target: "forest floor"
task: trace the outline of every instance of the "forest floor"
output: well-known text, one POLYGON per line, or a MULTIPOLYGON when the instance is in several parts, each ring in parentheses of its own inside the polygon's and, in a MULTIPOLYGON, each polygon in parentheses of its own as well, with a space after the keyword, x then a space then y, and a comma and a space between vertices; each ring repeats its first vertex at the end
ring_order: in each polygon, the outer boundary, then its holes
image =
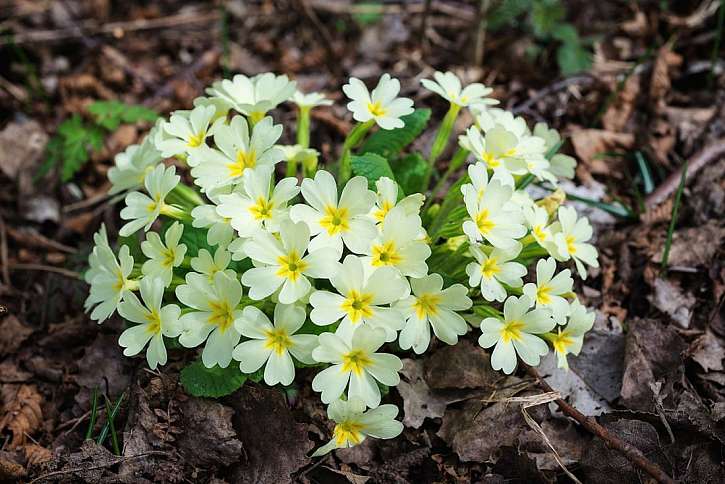
MULTIPOLYGON (((149 123, 127 124, 107 136, 80 171, 64 184, 54 170, 38 179, 48 143, 61 122, 76 113, 87 119, 91 101, 116 99, 153 108, 160 113, 189 108, 205 86, 229 73, 279 72, 295 77, 302 89, 334 93, 336 105, 313 112, 312 145, 332 161, 351 124, 340 89, 350 75, 370 81, 386 71, 401 80, 403 94, 443 115, 445 102, 420 87, 419 80, 445 69, 494 87, 494 97, 531 122, 546 121, 567 139, 563 151, 578 157, 577 184, 564 185, 569 193, 598 202, 577 204, 593 221, 601 265, 577 290, 584 304, 597 310, 596 322, 570 372, 557 371, 553 359, 546 359, 538 371, 572 405, 636 448, 676 480, 695 483, 725 482, 725 335, 723 242, 725 238, 725 65, 718 27, 718 1, 678 2, 564 2, 565 20, 575 27, 592 57, 590 68, 571 75, 564 59, 557 61, 558 41, 536 34, 525 12, 508 21, 480 15, 479 2, 370 2, 359 4, 318 0, 204 3, 85 0, 47 1, 15 0, 0 11, 0 482, 366 482, 535 482, 570 481, 543 436, 558 453, 562 465, 584 482, 649 482, 650 477, 615 450, 546 403, 525 409, 537 425, 528 424, 520 404, 504 400, 543 394, 541 386, 523 370, 507 378, 494 372, 471 333, 457 346, 436 345, 420 359, 404 355, 403 381, 387 398, 400 406, 406 428, 400 437, 386 441, 373 440, 317 461, 306 456, 331 435, 323 407, 304 373, 296 390, 284 392, 252 384, 218 401, 187 396, 178 382, 180 370, 194 355, 171 352, 168 366, 150 372, 142 358, 124 358, 116 342, 123 324, 116 318, 98 327, 81 308, 88 287, 81 281, 93 235, 103 221, 113 235, 119 229, 118 208, 108 200, 106 174, 116 153, 145 136, 149 123), (118 407, 113 421, 120 447, 87 439, 94 388, 103 393, 90 434, 97 437, 107 422, 107 407, 118 407), (668 255, 664 254, 675 206, 678 213, 668 255), (679 203, 675 201, 685 163, 688 168, 679 203)), ((291 108, 281 107, 282 122, 294 120, 291 108)), ((451 153, 439 161, 444 170, 451 153)))

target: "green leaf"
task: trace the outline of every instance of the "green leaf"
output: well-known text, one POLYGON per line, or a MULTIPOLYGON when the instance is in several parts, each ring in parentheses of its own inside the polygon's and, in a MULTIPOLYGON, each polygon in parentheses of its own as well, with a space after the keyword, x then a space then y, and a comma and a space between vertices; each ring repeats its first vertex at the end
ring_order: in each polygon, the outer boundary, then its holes
POLYGON ((352 16, 355 21, 362 26, 370 25, 376 23, 382 19, 382 7, 381 1, 368 1, 357 4, 354 6, 364 11, 352 13, 352 16))
POLYGON ((381 177, 388 177, 395 180, 393 172, 387 160, 381 156, 375 153, 366 153, 362 155, 351 155, 351 162, 352 170, 355 175, 363 176, 366 178, 371 189, 375 190, 375 182, 381 177))
POLYGON ((116 130, 122 122, 127 123, 134 123, 140 121, 148 121, 153 122, 158 118, 158 114, 154 111, 145 107, 136 105, 128 105, 116 100, 108 101, 97 101, 88 106, 88 110, 94 117, 97 124, 110 131, 116 130))
POLYGON ((565 9, 558 0, 538 0, 534 2, 530 17, 531 24, 533 28, 534 35, 539 38, 546 38, 561 24, 565 17, 566 13, 565 9))
MULTIPOLYGON (((216 250, 216 247, 209 245, 207 241, 207 229, 203 228, 196 228, 191 225, 182 222, 184 226, 183 232, 179 242, 185 244, 187 248, 187 254, 191 257, 197 256, 200 249, 205 249, 213 256, 216 250)), ((165 234, 166 229, 175 221, 171 220, 164 223, 162 230, 165 234)))
POLYGON ((401 120, 405 123, 405 127, 389 130, 385 130, 381 129, 370 136, 365 142, 360 150, 360 153, 376 153, 384 157, 389 159, 401 152, 407 146, 415 140, 426 127, 431 115, 431 110, 426 108, 424 109, 417 109, 411 114, 401 117, 401 120))
POLYGON ((577 35, 574 40, 563 41, 557 50, 557 62, 563 75, 569 75, 587 70, 591 67, 591 57, 590 53, 582 44, 577 35))
POLYGON ((196 361, 181 370, 180 380, 186 392, 193 396, 202 397, 211 397, 215 398, 229 395, 241 387, 247 379, 247 375, 243 374, 235 363, 230 364, 227 368, 220 368, 218 365, 211 368, 206 368, 201 361, 196 361))
POLYGON ((531 9, 532 5, 532 0, 507 0, 499 3, 487 16, 488 29, 493 32, 505 27, 516 24, 518 17, 531 9))
POLYGON ((424 157, 420 153, 416 152, 408 155, 400 159, 393 164, 393 170, 395 177, 402 189, 404 193, 409 194, 416 193, 424 191, 422 186, 427 168, 428 164, 424 157))

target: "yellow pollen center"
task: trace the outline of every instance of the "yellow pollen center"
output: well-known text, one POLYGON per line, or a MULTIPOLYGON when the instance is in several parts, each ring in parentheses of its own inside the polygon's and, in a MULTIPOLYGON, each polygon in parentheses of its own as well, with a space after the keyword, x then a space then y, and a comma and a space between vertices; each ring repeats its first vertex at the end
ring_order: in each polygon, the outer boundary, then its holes
POLYGON ((567 247, 569 254, 575 254, 577 250, 576 247, 575 242, 575 238, 571 235, 566 235, 565 239, 567 247))
POLYGON ((350 319, 353 323, 358 323, 363 318, 369 318, 373 316, 373 311, 371 307, 373 296, 370 294, 359 293, 359 291, 351 290, 342 304, 341 307, 347 314, 350 319))
POLYGON ((208 319, 208 323, 218 327, 222 333, 226 332, 232 325, 233 321, 232 309, 226 301, 211 301, 209 305, 211 309, 211 314, 208 319))
POLYGON ((187 144, 189 147, 194 148, 201 146, 204 142, 206 137, 206 131, 202 131, 202 132, 196 134, 192 134, 189 138, 187 144))
POLYGON ((368 103, 367 107, 370 114, 375 117, 380 116, 384 116, 387 112, 387 110, 383 107, 379 101, 378 101, 374 103, 368 103))
POLYGON ((266 338, 265 345, 265 349, 270 349, 278 355, 281 355, 284 351, 293 346, 293 343, 287 331, 283 328, 276 328, 274 329, 265 331, 266 338))
POLYGON ((333 437, 337 446, 339 447, 343 447, 350 444, 355 445, 359 444, 362 440, 363 436, 361 431, 364 427, 363 425, 357 422, 349 421, 344 421, 336 425, 333 432, 333 437))
POLYGON ((573 338, 570 337, 567 331, 562 332, 559 329, 559 333, 551 339, 552 345, 557 353, 566 354, 568 349, 574 342, 573 338))
POLYGON ((320 225, 327 231, 328 235, 334 235, 340 233, 346 232, 350 229, 349 222, 349 210, 344 207, 337 207, 329 205, 325 207, 325 215, 320 220, 320 225))
POLYGON ((372 361, 366 352, 362 350, 352 350, 349 352, 344 354, 342 358, 342 372, 351 372, 357 375, 361 374, 365 368, 371 365, 372 361))
POLYGON ((297 280, 308 267, 308 263, 302 259, 295 249, 286 255, 279 256, 277 260, 280 267, 276 274, 280 277, 288 279, 293 282, 296 282, 297 280))
POLYGON ((487 167, 493 169, 499 167, 501 163, 500 159, 495 157, 492 153, 485 151, 481 154, 483 161, 486 163, 487 167))
POLYGON ((257 200, 255 204, 249 207, 249 211, 256 220, 268 220, 272 218, 272 212, 274 207, 274 203, 272 201, 260 196, 257 200))
POLYGON ((438 312, 438 306, 441 300, 441 296, 437 294, 427 293, 416 298, 416 300, 413 306, 416 311, 417 317, 421 320, 429 316, 435 316, 438 312))
POLYGON ((475 221, 477 227, 482 234, 487 234, 495 227, 495 223, 489 218, 490 216, 488 209, 484 208, 477 215, 475 221))
POLYGON ((173 266, 175 259, 175 251, 167 248, 163 255, 162 265, 168 268, 173 266))
POLYGON ((148 323, 146 329, 147 332, 151 334, 159 334, 161 331, 161 324, 159 312, 154 309, 146 315, 146 319, 148 323))
POLYGON ((388 212, 392 209, 394 205, 388 200, 384 200, 381 206, 375 211, 373 215, 377 222, 382 223, 384 219, 388 212))
POLYGON ((394 266, 398 264, 402 261, 402 258, 396 249, 394 241, 389 241, 382 244, 374 245, 372 247, 372 265, 376 267, 388 265, 394 266))
POLYGON ((118 292, 122 291, 125 287, 126 283, 126 280, 120 268, 116 270, 116 281, 113 285, 113 289, 117 292, 118 292))
POLYGON ((536 299, 538 303, 543 305, 547 305, 551 303, 551 295, 550 297, 551 287, 545 283, 544 285, 537 287, 536 299))
POLYGON ((533 233, 536 239, 543 241, 547 239, 547 234, 544 229, 543 225, 539 224, 540 225, 535 225, 532 230, 533 233))
POLYGON ((254 150, 248 151, 241 149, 237 151, 235 163, 226 164, 231 177, 239 177, 243 175, 244 171, 248 168, 254 168, 256 165, 256 153, 254 150))
POLYGON ((524 327, 524 323, 520 321, 515 320, 513 321, 505 322, 503 326, 500 331, 501 340, 506 343, 510 341, 520 341, 522 332, 520 330, 524 327))
POLYGON ((501 268, 497 263, 497 259, 493 257, 489 257, 481 266, 481 273, 486 279, 490 279, 500 272, 501 272, 501 268))

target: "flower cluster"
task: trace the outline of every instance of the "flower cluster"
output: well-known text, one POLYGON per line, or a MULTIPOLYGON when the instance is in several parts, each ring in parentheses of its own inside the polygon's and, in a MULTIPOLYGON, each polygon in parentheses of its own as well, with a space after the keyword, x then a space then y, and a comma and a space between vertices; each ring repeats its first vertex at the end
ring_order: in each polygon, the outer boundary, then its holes
POLYGON ((524 119, 496 107, 489 88, 477 83, 464 87, 450 71, 422 84, 451 103, 427 161, 425 179, 414 193, 404 193, 399 182, 405 177, 383 160, 387 173, 351 166, 352 155, 366 137, 385 131, 394 135, 414 112, 412 100, 399 96, 400 82, 385 74, 372 92, 355 77, 343 87, 354 119, 359 122, 345 141, 336 176, 318 166, 318 152, 309 147, 310 109, 332 103, 319 93, 301 94, 287 77, 267 73, 250 78, 242 75, 216 83, 187 111, 177 111, 157 123, 143 142, 118 155, 109 175, 112 193, 126 193, 120 233, 128 242, 115 254, 103 226, 97 235, 85 278, 91 288, 85 307, 100 324, 116 312, 130 324, 118 340, 128 357, 145 351, 150 369, 166 364, 169 339, 186 348, 200 348, 201 363, 208 368, 238 366, 242 374, 257 374, 267 385, 292 385, 298 368, 313 366, 317 372, 312 382, 335 425, 332 440, 315 454, 358 444, 366 437, 393 438, 402 431, 394 405, 381 405, 382 389, 399 384, 400 350, 422 355, 437 340, 451 346, 475 327, 481 347, 492 348, 492 368, 511 374, 519 361, 535 366, 552 348, 561 367, 567 367, 567 354, 578 354, 594 318, 576 298, 570 262, 580 278, 587 277, 587 266, 597 267, 597 251, 588 243, 593 231, 587 220, 565 205, 561 190, 537 201, 525 188, 532 182, 555 189, 559 177, 573 177, 574 159, 558 153, 559 134, 540 123, 531 130, 524 119), (446 147, 457 114, 461 108, 471 109, 476 121, 461 137, 448 174, 441 177, 429 197, 435 197, 449 174, 469 158, 472 162, 438 205, 425 198, 434 164, 446 147), (298 105, 297 145, 278 145, 284 129, 268 113, 289 99, 298 105), (195 186, 183 184, 175 166, 186 166, 195 186), (286 177, 277 176, 282 161, 286 177), (172 156, 177 164, 163 163, 172 156))

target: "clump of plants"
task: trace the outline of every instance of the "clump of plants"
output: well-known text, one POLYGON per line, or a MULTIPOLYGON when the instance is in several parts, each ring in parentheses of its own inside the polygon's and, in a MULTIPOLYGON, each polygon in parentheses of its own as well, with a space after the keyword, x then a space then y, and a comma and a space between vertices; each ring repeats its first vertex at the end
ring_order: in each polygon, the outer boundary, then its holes
POLYGON ((167 120, 159 120, 143 142, 118 155, 109 174, 113 194, 126 192, 119 249, 112 249, 104 226, 96 235, 85 278, 91 289, 85 307, 99 324, 117 312, 128 324, 118 340, 127 357, 144 353, 152 370, 167 363, 167 348, 188 348, 199 354, 199 360, 182 370, 181 383, 194 395, 219 397, 234 392, 248 379, 272 386, 292 386, 298 369, 307 366, 317 372, 312 382, 335 425, 330 442, 317 450, 315 455, 358 444, 367 437, 393 438, 403 430, 394 405, 381 404, 389 388, 399 384, 400 354, 424 354, 433 338, 451 346, 472 330, 483 348, 490 348, 492 368, 511 374, 519 361, 535 366, 551 350, 565 368, 568 354, 578 354, 595 317, 576 299, 573 277, 587 277, 587 266, 598 267, 590 223, 566 203, 562 190, 536 200, 526 189, 533 182, 555 189, 559 178, 573 178, 576 160, 559 153, 560 135, 540 122, 531 129, 525 120, 497 107, 488 87, 477 83, 463 86, 455 74, 438 72, 422 85, 450 103, 427 154, 408 150, 430 123, 431 110, 414 108, 412 100, 399 96, 400 81, 383 74, 373 91, 354 77, 343 87, 355 125, 342 143, 339 160, 320 160, 320 153, 310 146, 310 110, 332 103, 319 93, 299 93, 293 80, 270 73, 215 82, 190 110, 174 111, 167 120), (277 145, 284 129, 269 113, 288 100, 297 105, 296 146, 277 145), (469 109, 476 122, 458 137, 458 147, 444 173, 435 172, 436 162, 446 152, 460 110, 469 109), (193 184, 182 183, 178 165, 190 174, 193 184))

